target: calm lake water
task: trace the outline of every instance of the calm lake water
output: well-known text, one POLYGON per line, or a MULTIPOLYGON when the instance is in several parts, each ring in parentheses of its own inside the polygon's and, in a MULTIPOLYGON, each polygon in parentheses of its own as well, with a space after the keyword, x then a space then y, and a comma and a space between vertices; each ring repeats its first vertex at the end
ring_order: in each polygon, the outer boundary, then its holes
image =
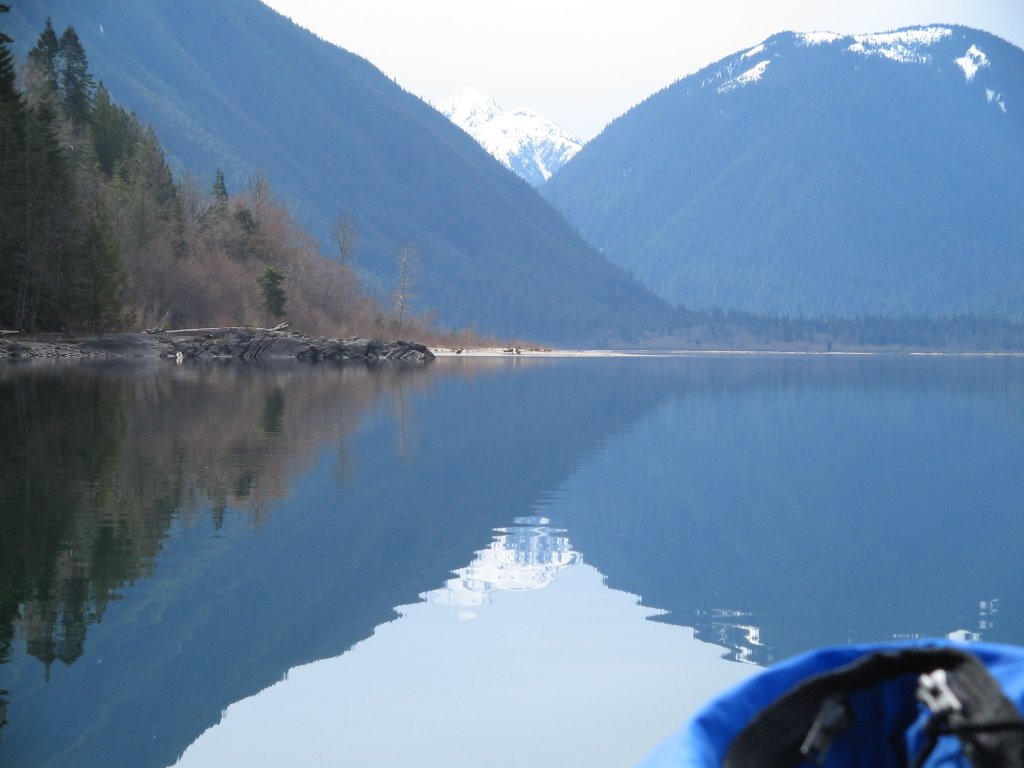
POLYGON ((633 764, 710 696, 770 662, 819 645, 937 634, 1024 644, 1024 358, 736 355, 616 359, 441 359, 425 370, 240 365, 41 365, 0 367, 0 700, 7 723, 0 730, 0 766, 541 766, 633 764))

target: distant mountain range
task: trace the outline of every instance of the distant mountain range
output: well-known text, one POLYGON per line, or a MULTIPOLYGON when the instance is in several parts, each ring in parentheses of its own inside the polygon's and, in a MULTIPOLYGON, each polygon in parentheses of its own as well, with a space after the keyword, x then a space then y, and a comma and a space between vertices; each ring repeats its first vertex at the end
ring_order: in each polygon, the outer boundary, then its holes
POLYGON ((698 309, 720 308, 792 316, 947 315, 957 313, 1024 318, 1024 51, 991 34, 958 26, 926 26, 880 34, 782 33, 727 57, 657 93, 609 125, 541 190, 586 237, 667 300, 698 309))
POLYGON ((506 112, 490 97, 470 88, 465 88, 437 105, 438 110, 478 141, 490 154, 533 186, 540 186, 577 154, 584 144, 580 139, 559 125, 527 108, 519 108, 506 112))
POLYGON ((617 344, 705 323, 669 305, 797 317, 973 314, 1024 320, 1024 51, 993 35, 959 26, 918 27, 874 35, 782 33, 674 83, 613 122, 540 187, 543 197, 502 168, 470 135, 493 134, 484 144, 525 177, 527 159, 542 177, 573 151, 571 139, 527 111, 503 113, 493 100, 466 92, 442 105, 465 130, 401 88, 367 61, 321 40, 255 0, 139 0, 15 0, 3 23, 23 57, 51 16, 57 30, 73 24, 86 48, 92 71, 118 101, 156 129, 175 170, 206 186, 222 168, 231 191, 259 168, 314 235, 329 243, 330 226, 342 213, 352 216, 359 234, 354 264, 368 287, 386 300, 395 285, 399 250, 410 241, 418 253, 411 309, 432 312, 436 324, 565 345, 617 344))
POLYGON ((3 23, 20 58, 34 45, 49 15, 58 31, 72 24, 85 47, 93 74, 106 85, 114 99, 154 127, 177 173, 189 173, 204 187, 212 184, 217 167, 224 170, 229 191, 238 190, 255 169, 261 170, 313 234, 328 242, 331 225, 342 213, 353 217, 359 237, 353 263, 367 285, 386 300, 397 282, 398 252, 409 241, 417 251, 410 310, 431 312, 440 327, 470 327, 482 332, 562 344, 604 344, 632 337, 663 322, 669 307, 577 235, 564 219, 532 189, 501 168, 477 143, 426 103, 403 90, 368 62, 320 39, 255 0, 149 0, 125 3, 118 0, 15 0, 3 23))

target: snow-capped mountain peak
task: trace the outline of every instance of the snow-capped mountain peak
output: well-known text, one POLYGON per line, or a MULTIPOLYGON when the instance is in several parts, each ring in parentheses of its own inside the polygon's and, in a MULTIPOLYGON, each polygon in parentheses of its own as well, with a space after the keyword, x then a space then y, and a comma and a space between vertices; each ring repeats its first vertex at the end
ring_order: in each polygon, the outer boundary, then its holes
POLYGON ((944 25, 929 25, 904 28, 882 33, 846 35, 823 31, 777 34, 744 52, 736 54, 708 67, 700 73, 700 87, 714 86, 718 94, 726 95, 773 75, 769 65, 789 46, 799 48, 832 48, 848 55, 889 62, 898 65, 933 66, 940 70, 950 70, 952 65, 963 74, 963 82, 975 88, 980 104, 983 98, 1007 114, 1004 76, 994 73, 992 61, 982 46, 988 45, 991 38, 982 43, 976 32, 967 28, 944 25))
POLYGON ((436 108, 451 120, 472 135, 484 125, 502 114, 504 110, 494 99, 470 87, 466 87, 437 104, 436 108))
POLYGON ((582 147, 582 143, 576 136, 533 110, 523 107, 505 112, 491 97, 469 88, 464 88, 454 95, 443 100, 437 105, 437 109, 474 138, 495 158, 534 186, 542 184, 575 155, 582 147))

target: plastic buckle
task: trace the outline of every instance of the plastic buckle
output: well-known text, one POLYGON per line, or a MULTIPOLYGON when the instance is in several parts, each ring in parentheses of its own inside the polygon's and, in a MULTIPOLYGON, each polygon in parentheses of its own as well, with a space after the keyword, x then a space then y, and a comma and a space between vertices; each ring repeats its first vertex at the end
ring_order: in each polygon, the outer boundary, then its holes
POLYGON ((934 715, 947 716, 953 713, 962 711, 963 707, 961 702, 949 686, 946 670, 940 668, 930 673, 922 674, 919 678, 917 693, 917 699, 928 707, 934 715))
POLYGON ((823 700, 817 715, 808 732, 800 748, 800 754, 818 765, 823 765, 826 757, 836 737, 849 727, 852 722, 851 716, 844 697, 838 694, 834 694, 823 700))

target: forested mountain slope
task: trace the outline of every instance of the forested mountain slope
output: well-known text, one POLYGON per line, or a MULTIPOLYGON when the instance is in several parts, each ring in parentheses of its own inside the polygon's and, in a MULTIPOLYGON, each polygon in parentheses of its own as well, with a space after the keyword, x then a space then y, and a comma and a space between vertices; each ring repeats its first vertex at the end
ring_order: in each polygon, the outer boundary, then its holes
POLYGON ((253 170, 262 169, 280 195, 294 206, 297 218, 326 241, 337 217, 348 213, 359 235, 353 263, 371 288, 385 296, 395 287, 398 255, 404 242, 415 245, 413 312, 433 311, 439 324, 552 341, 605 341, 656 326, 664 320, 665 305, 580 239, 556 211, 429 105, 405 92, 368 62, 316 38, 255 0, 153 0, 126 3, 115 0, 36 0, 14 3, 5 24, 22 59, 51 16, 55 27, 74 26, 88 54, 93 72, 115 99, 155 128, 174 171, 191 171, 205 188, 218 167, 224 170, 229 192, 242 187, 253 170))
POLYGON ((1024 319, 1024 51, 989 33, 956 26, 931 26, 873 35, 780 34, 747 51, 736 53, 659 92, 611 124, 545 186, 542 192, 596 245, 666 299, 695 309, 726 308, 758 313, 820 316, 969 314, 1024 319))

